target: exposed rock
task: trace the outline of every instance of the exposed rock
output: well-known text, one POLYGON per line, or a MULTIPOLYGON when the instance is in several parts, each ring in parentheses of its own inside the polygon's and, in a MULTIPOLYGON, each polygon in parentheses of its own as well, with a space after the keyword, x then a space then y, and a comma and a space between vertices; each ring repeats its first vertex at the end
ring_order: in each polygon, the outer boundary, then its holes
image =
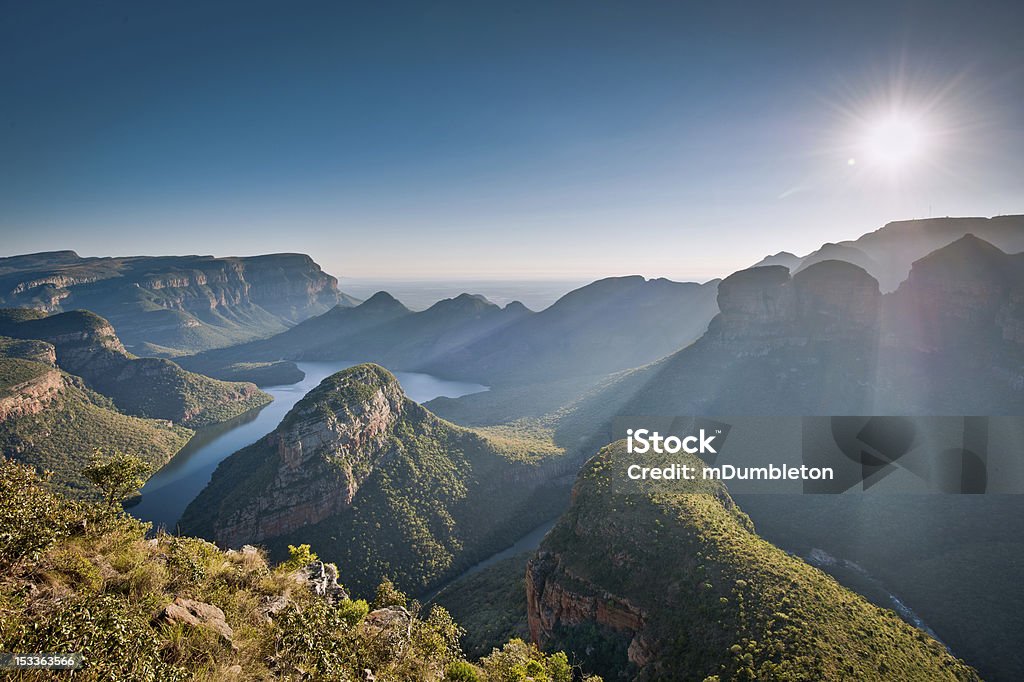
POLYGON ((395 377, 380 368, 366 364, 360 371, 348 373, 336 384, 324 384, 297 403, 277 429, 252 447, 262 444, 276 453, 274 477, 265 491, 236 511, 217 531, 217 541, 229 546, 247 542, 258 542, 322 520, 349 506, 360 486, 372 472, 377 462, 388 455, 392 446, 390 429, 404 410, 404 395, 395 377))
POLYGON ((877 282, 861 267, 841 261, 827 260, 813 264, 791 277, 787 268, 778 265, 757 267, 738 272, 723 280, 718 287, 718 301, 721 312, 710 328, 711 336, 726 345, 746 348, 746 353, 790 345, 798 345, 817 340, 869 338, 877 334, 881 300, 877 282))
MULTIPOLYGON (((526 578, 528 627, 534 643, 553 650, 571 649, 587 670, 609 679, 653 680, 670 679, 833 679, 835 669, 855 680, 878 678, 877 660, 891 661, 887 679, 979 680, 975 672, 917 629, 840 586, 831 577, 761 539, 720 483, 699 480, 623 487, 613 482, 638 455, 628 452, 624 440, 606 446, 582 468, 573 490, 572 505, 547 535, 528 564, 526 578)), ((672 459, 699 468, 701 461, 682 453, 672 459)))
POLYGON ((17 311, 4 311, 0 318, 0 334, 52 349, 52 357, 61 369, 84 380, 89 388, 112 399, 120 410, 136 416, 164 419, 190 427, 200 426, 222 421, 269 402, 270 398, 251 383, 220 382, 205 376, 188 372, 169 360, 153 358, 137 358, 127 352, 110 322, 94 313, 79 310, 50 316, 20 317, 17 311))
POLYGON ((156 621, 172 624, 182 623, 192 626, 209 628, 221 636, 228 642, 232 642, 234 634, 232 629, 226 622, 224 613, 219 607, 199 601, 178 597, 158 614, 156 621))
POLYGON ((281 612, 291 604, 291 600, 285 595, 276 595, 274 596, 268 596, 264 598, 264 602, 259 608, 260 615, 267 621, 272 621, 274 616, 281 612))
POLYGON ((85 307, 111 319, 118 328, 124 327, 129 345, 150 344, 151 348, 180 348, 193 350, 243 341, 278 331, 340 303, 348 305, 355 302, 338 291, 336 278, 326 274, 307 254, 275 254, 243 258, 215 258, 207 256, 104 258, 82 258, 69 251, 0 258, 0 305, 31 307, 51 312, 85 307), (195 329, 203 329, 206 334, 194 334, 195 329))
POLYGON ((51 370, 42 373, 26 381, 8 388, 0 398, 0 423, 9 418, 16 418, 40 413, 64 390, 65 382, 59 370, 51 370))
POLYGON ((623 634, 629 641, 629 660, 641 668, 651 657, 651 644, 644 640, 645 612, 641 608, 594 585, 581 576, 575 574, 562 563, 559 556, 549 551, 541 551, 528 562, 526 576, 527 608, 528 626, 532 640, 539 645, 544 645, 560 626, 576 626, 588 623, 593 623, 623 634))
POLYGON ((307 583, 314 594, 333 602, 343 601, 349 599, 349 595, 338 582, 338 571, 336 565, 315 561, 303 568, 298 573, 300 579, 307 583))
POLYGON ((536 526, 546 518, 547 510, 562 503, 568 483, 542 474, 569 470, 560 449, 538 447, 531 442, 493 437, 442 420, 404 395, 396 377, 380 366, 365 364, 347 368, 325 379, 292 408, 275 431, 221 462, 206 488, 189 505, 180 519, 181 531, 212 539, 222 546, 235 547, 247 542, 263 542, 274 555, 282 556, 287 545, 311 544, 322 559, 345 568, 345 585, 362 593, 374 589, 387 570, 405 592, 422 593, 454 574, 464 562, 472 563, 492 553, 495 540, 536 526))
POLYGON ((372 631, 387 631, 399 628, 406 629, 411 621, 411 616, 406 608, 399 606, 390 606, 373 610, 367 614, 362 623, 365 628, 372 631))

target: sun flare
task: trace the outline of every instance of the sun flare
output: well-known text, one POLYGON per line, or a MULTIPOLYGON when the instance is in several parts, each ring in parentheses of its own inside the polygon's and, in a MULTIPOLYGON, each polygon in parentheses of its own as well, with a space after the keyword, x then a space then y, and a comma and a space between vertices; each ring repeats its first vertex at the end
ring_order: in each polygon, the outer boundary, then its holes
POLYGON ((868 164, 894 171, 903 169, 921 159, 926 151, 927 132, 920 121, 910 116, 902 114, 892 114, 869 125, 864 134, 861 153, 864 161, 868 164))

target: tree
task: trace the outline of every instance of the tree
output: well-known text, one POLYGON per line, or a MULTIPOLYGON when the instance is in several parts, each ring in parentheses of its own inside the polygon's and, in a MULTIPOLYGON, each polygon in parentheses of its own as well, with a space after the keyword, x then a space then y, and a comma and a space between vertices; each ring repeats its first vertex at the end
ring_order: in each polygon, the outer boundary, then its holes
POLYGON ((134 455, 116 452, 108 456, 98 447, 94 453, 92 461, 83 471, 83 475, 101 491, 108 511, 111 511, 126 498, 139 492, 151 470, 150 466, 142 459, 134 455))

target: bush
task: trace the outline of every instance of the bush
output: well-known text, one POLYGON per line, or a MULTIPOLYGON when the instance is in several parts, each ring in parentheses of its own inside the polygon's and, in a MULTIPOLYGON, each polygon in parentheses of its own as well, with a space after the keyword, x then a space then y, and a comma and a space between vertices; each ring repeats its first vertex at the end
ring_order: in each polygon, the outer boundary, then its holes
POLYGON ((455 661, 449 665, 446 671, 445 680, 448 682, 480 682, 481 678, 477 668, 466 661, 455 661))
POLYGON ((33 561, 57 541, 70 535, 73 527, 84 522, 84 509, 45 489, 43 482, 32 467, 0 458, 0 522, 0 566, 9 568, 23 561, 33 561))
POLYGON ((288 544, 289 560, 283 564, 288 570, 295 570, 303 568, 318 560, 318 556, 312 551, 309 544, 301 544, 296 546, 288 544))

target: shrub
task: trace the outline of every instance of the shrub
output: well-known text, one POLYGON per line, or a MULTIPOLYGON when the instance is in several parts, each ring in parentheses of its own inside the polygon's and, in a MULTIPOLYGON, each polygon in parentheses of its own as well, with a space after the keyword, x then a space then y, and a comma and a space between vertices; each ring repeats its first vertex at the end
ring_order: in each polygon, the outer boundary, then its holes
POLYGON ((0 507, 0 566, 8 568, 22 561, 33 561, 58 540, 69 536, 73 527, 84 520, 83 510, 77 505, 47 490, 33 468, 0 458, 0 499, 3 503, 0 507))

